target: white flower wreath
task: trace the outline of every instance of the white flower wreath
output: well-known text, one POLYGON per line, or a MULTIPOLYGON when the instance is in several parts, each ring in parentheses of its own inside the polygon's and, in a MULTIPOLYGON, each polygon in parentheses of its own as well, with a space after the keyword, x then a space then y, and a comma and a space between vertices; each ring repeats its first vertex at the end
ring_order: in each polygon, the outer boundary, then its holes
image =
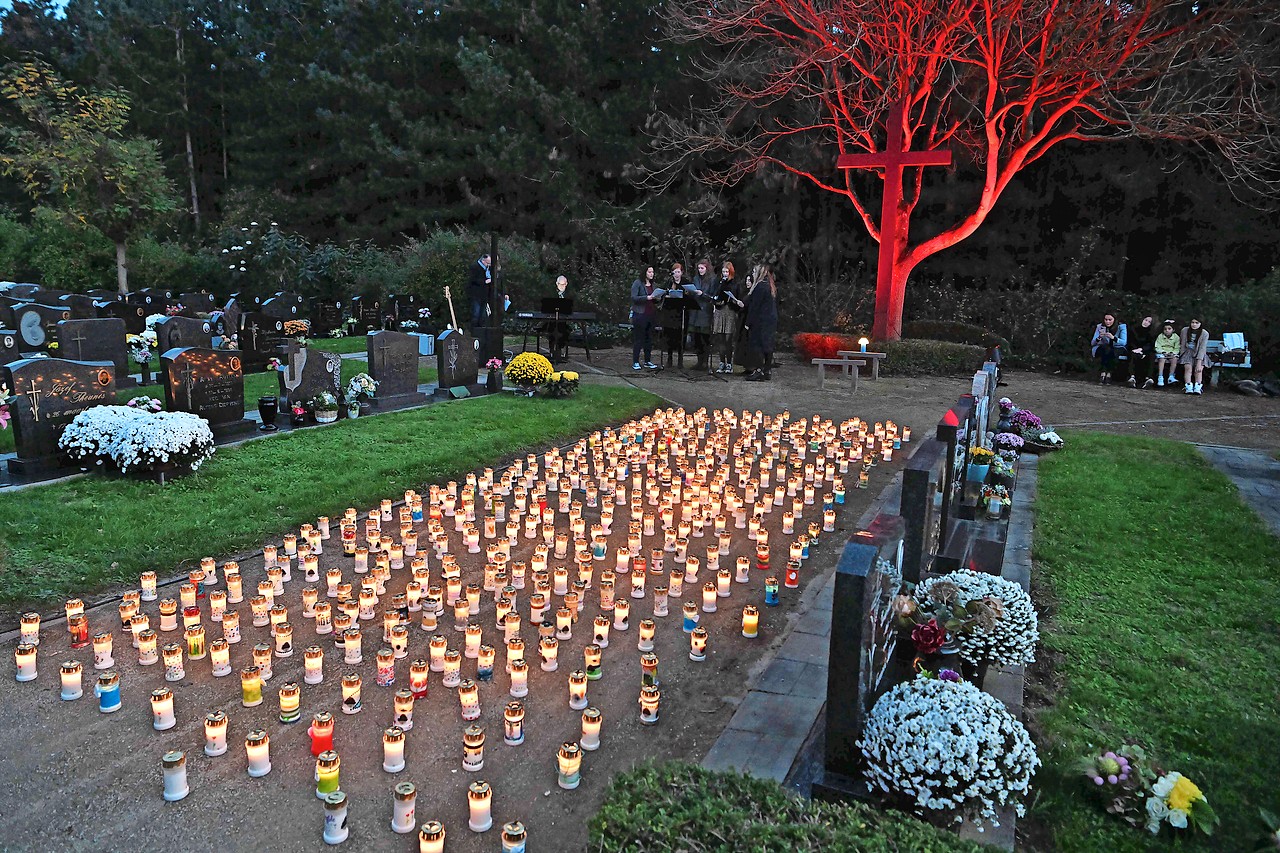
POLYGON ((967 817, 980 827, 986 820, 998 826, 997 808, 1012 806, 1019 817, 1025 814, 1024 802, 1036 769, 1041 764, 1035 746, 1023 725, 998 700, 970 684, 922 677, 898 684, 877 701, 870 714, 859 746, 868 763, 866 776, 871 788, 908 798, 917 813, 951 812, 956 823, 967 817))
POLYGON ((916 590, 916 599, 925 600, 931 589, 940 584, 951 584, 956 590, 956 603, 963 607, 971 601, 988 598, 999 602, 996 619, 989 626, 980 622, 969 631, 956 633, 955 638, 962 659, 976 665, 985 661, 1004 666, 1028 664, 1035 660, 1035 647, 1039 640, 1038 617, 1030 598, 1020 585, 997 576, 963 569, 928 579, 920 583, 916 590))

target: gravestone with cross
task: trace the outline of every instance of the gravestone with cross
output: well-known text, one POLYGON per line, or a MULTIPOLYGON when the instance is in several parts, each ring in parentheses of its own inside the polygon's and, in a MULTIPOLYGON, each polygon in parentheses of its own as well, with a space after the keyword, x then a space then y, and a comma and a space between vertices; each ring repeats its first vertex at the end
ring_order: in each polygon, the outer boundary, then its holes
POLYGON ((58 323, 56 330, 59 343, 58 354, 60 358, 76 361, 109 361, 115 365, 116 388, 132 387, 139 383, 130 376, 131 368, 124 321, 114 318, 81 320, 63 320, 58 323))
POLYGON ((343 304, 340 300, 311 299, 310 311, 312 326, 311 337, 320 337, 327 336, 334 330, 343 325, 343 304))
POLYGON ((112 317, 120 319, 124 322, 127 334, 138 334, 146 329, 146 318, 149 314, 145 306, 128 302, 118 299, 97 302, 99 317, 112 317))
POLYGON ((356 322, 356 328, 357 332, 373 331, 382 329, 382 304, 377 298, 365 296, 357 296, 352 298, 352 315, 356 322))
POLYGON ((448 329, 436 338, 436 351, 439 389, 443 392, 448 389, 475 385, 478 381, 479 353, 475 338, 466 332, 453 329, 448 329))
POLYGON ((831 618, 823 764, 823 779, 814 785, 814 797, 839 800, 866 789, 862 780, 863 760, 858 744, 868 715, 877 698, 910 673, 909 658, 897 652, 898 631, 892 602, 902 586, 902 569, 904 526, 898 516, 879 514, 866 529, 857 531, 847 542, 837 564, 831 618))
POLYGON ((265 368, 268 360, 277 355, 277 348, 284 338, 284 320, 267 317, 260 312, 249 312, 242 317, 239 335, 239 346, 244 355, 245 362, 250 372, 259 372, 265 368))
POLYGON ((207 420, 216 437, 220 437, 256 428, 256 423, 245 418, 243 366, 239 352, 195 347, 169 349, 161 355, 161 363, 167 410, 191 412, 207 420))
POLYGON ((19 334, 19 339, 24 352, 35 353, 47 351, 50 343, 56 342, 55 331, 58 321, 70 319, 70 310, 64 305, 53 306, 36 303, 26 303, 13 308, 14 325, 19 334))
POLYGON ((373 403, 375 407, 386 409, 400 408, 421 403, 427 396, 418 391, 419 348, 417 336, 391 331, 378 331, 367 334, 367 351, 369 368, 373 379, 379 383, 373 403))
POLYGON ((78 362, 57 358, 20 359, 3 367, 4 380, 16 400, 9 405, 17 457, 8 461, 9 473, 16 477, 30 477, 61 467, 66 462, 58 448, 58 441, 67 425, 80 413, 94 406, 115 404, 115 367, 109 362, 78 362))
POLYGON ((205 319, 198 319, 181 316, 173 316, 157 322, 155 328, 157 339, 156 348, 158 352, 165 352, 173 348, 186 347, 212 348, 212 321, 205 319))
POLYGON ((277 347, 284 369, 278 371, 279 395, 285 403, 304 402, 326 391, 341 399, 341 355, 334 353, 324 352, 301 345, 294 339, 286 339, 277 347))

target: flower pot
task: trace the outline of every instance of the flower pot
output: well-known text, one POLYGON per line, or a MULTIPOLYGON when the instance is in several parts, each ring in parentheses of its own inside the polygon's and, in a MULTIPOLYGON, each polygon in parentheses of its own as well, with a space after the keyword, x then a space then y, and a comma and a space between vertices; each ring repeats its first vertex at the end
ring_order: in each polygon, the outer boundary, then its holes
POLYGON ((346 410, 346 414, 348 419, 358 418, 361 413, 361 407, 359 403, 352 403, 347 405, 346 410))
POLYGON ((291 414, 291 424, 296 427, 305 426, 308 418, 305 412, 301 414, 291 414))
POLYGON ((334 410, 317 410, 315 413, 316 423, 323 424, 332 423, 336 421, 338 417, 338 413, 336 409, 334 410))
POLYGON ((968 463, 966 473, 966 480, 971 482, 984 483, 989 473, 990 465, 985 465, 968 463))
POLYGON ((486 391, 491 394, 501 392, 503 385, 503 378, 502 373, 496 370, 490 369, 487 376, 486 383, 486 391))
POLYGON ((274 431, 278 428, 275 423, 279 412, 279 403, 278 398, 273 395, 268 396, 264 395, 258 399, 258 412, 260 416, 261 424, 260 429, 263 431, 274 431))
POLYGON ((988 499, 986 502, 986 517, 990 520, 997 520, 1001 518, 1003 513, 1003 503, 996 499, 988 499))

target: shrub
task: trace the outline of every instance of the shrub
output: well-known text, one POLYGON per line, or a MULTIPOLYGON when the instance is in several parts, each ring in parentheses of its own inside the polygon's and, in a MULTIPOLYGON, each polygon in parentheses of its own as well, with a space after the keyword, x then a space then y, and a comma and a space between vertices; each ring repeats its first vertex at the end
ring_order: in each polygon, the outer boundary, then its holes
POLYGON ((997 345, 1002 347, 1003 354, 1008 355, 1012 347, 1008 340, 982 327, 966 323, 942 321, 918 321, 903 324, 901 336, 905 339, 923 339, 973 345, 985 348, 997 345))
POLYGON ((798 355, 807 363, 814 358, 836 358, 840 350, 857 350, 859 346, 857 337, 838 333, 800 333, 793 336, 793 345, 798 355))
POLYGON ((883 812, 861 802, 838 805, 803 800, 792 795, 775 782, 729 773, 716 773, 681 761, 642 766, 615 776, 599 812, 589 821, 590 849, 616 851, 730 850, 737 851, 787 850, 796 853, 803 851, 912 851, 916 853, 947 853, 951 851, 980 851, 980 846, 898 812, 883 812))
POLYGON ((888 375, 953 374, 959 373, 970 374, 981 367, 985 357, 985 350, 978 346, 938 341, 905 339, 883 344, 874 344, 887 354, 881 366, 881 373, 888 375))

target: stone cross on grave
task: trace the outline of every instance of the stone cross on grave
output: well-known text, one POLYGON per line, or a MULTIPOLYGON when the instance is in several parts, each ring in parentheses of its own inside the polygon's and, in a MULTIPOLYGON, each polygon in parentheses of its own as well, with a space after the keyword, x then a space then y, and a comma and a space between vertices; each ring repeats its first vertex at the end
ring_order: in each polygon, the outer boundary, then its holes
POLYGON ((301 373, 305 362, 305 358, 295 360, 293 357, 301 352, 305 355, 305 352, 297 340, 290 338, 278 345, 278 350, 281 354, 286 367, 286 383, 292 383, 294 388, 301 379, 301 373))
POLYGON ((887 139, 883 153, 843 154, 837 160, 837 169, 884 169, 884 184, 880 224, 874 333, 878 336, 885 334, 892 305, 896 297, 894 293, 894 270, 897 264, 899 213, 902 201, 903 175, 904 168, 937 165, 951 165, 952 153, 945 150, 907 151, 904 144, 904 127, 906 119, 905 101, 897 101, 891 106, 887 120, 887 139))
POLYGON ((75 343, 75 356, 66 356, 76 360, 82 359, 82 342, 87 339, 80 327, 75 327, 75 336, 68 338, 67 343, 75 343))
POLYGON ((33 421, 39 422, 41 418, 39 407, 39 400, 44 392, 38 388, 34 379, 30 380, 30 387, 26 393, 31 407, 33 421))
POLYGON ((386 353, 392 346, 384 339, 380 339, 377 347, 377 351, 379 358, 379 371, 385 371, 387 367, 386 353))
POLYGON ((184 362, 181 370, 179 374, 183 386, 186 390, 187 394, 187 411, 193 410, 193 400, 194 378, 195 370, 189 362, 184 362))

